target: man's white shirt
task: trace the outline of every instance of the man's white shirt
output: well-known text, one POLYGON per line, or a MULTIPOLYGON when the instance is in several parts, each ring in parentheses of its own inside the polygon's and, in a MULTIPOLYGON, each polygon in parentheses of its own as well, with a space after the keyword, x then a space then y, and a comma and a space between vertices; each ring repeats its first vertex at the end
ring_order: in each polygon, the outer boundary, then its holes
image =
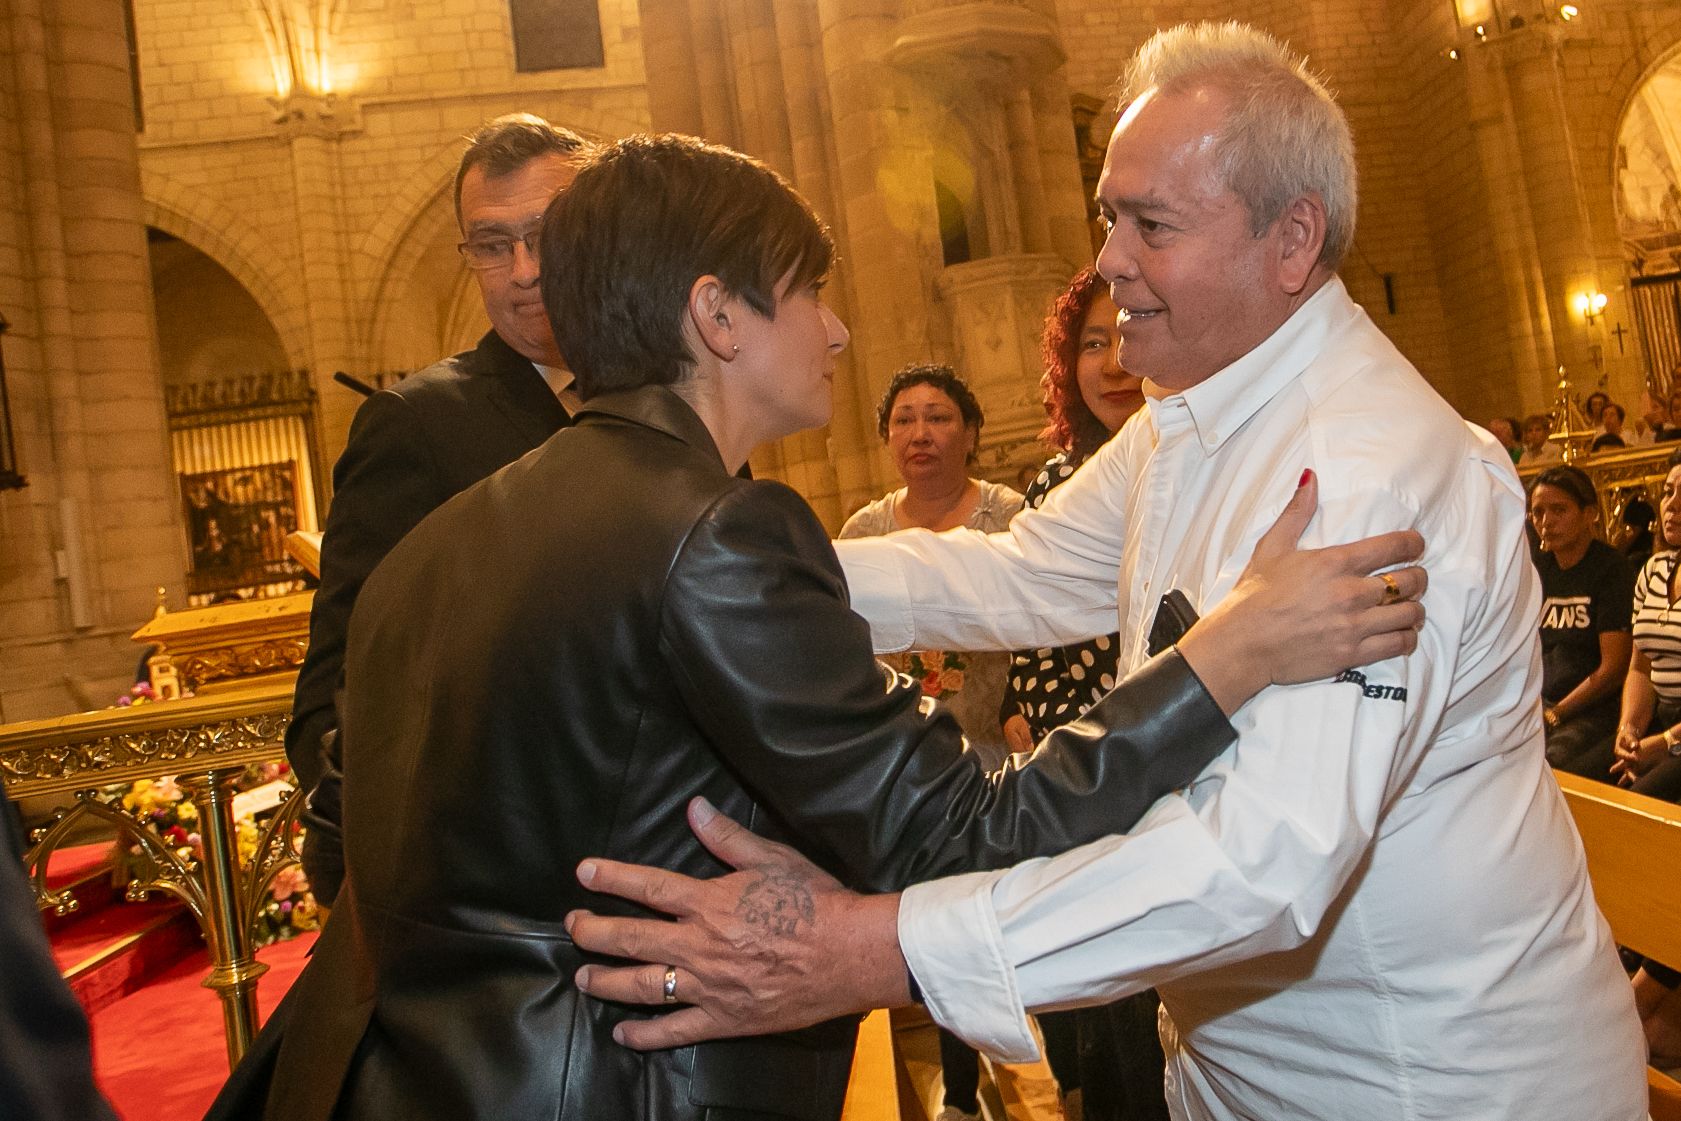
POLYGON ((1132 831, 1044 861, 912 887, 901 901, 900 944, 937 1020, 999 1059, 1025 1059, 1035 1053, 1025 1010, 1101 1002, 1156 985, 1164 998, 1169 1107, 1181 1118, 1554 1118, 1624 1120, 1645 1116, 1643 1046, 1629 991, 1588 885, 1580 844, 1543 756, 1539 707, 1538 582, 1526 551, 1523 493, 1504 449, 1454 415, 1333 279, 1258 348, 1186 393, 1155 399, 1085 466, 1003 534, 911 532, 838 545, 856 608, 871 621, 878 649, 1039 647, 1121 630, 1123 672, 1139 665, 1160 596, 1178 588, 1203 612, 1227 594, 1306 467, 1318 473, 1321 508, 1303 539, 1304 548, 1412 526, 1426 537, 1427 619, 1416 653, 1327 681, 1266 691, 1233 717, 1240 739, 1186 790, 1162 799, 1132 831))

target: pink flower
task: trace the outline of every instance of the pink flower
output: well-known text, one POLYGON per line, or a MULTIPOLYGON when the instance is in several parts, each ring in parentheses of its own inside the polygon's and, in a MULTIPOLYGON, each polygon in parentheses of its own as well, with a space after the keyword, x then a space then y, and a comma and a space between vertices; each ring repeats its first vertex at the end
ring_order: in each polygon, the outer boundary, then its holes
POLYGON ((307 878, 301 867, 294 864, 283 869, 275 876, 270 889, 272 898, 278 901, 283 901, 294 895, 308 891, 309 885, 307 878))

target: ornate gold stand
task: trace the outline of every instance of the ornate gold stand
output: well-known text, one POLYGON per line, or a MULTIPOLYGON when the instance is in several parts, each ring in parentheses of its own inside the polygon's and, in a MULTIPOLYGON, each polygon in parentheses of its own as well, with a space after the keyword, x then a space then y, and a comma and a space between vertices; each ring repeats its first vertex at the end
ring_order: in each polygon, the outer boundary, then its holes
POLYGON ((250 866, 240 869, 232 806, 234 782, 248 765, 281 759, 294 686, 292 675, 273 675, 254 685, 228 687, 203 696, 0 727, 0 774, 11 797, 72 793, 75 799, 39 835, 26 860, 40 905, 63 913, 75 907, 69 893, 49 893, 45 879, 50 856, 87 817, 108 824, 141 855, 142 875, 128 886, 130 900, 160 889, 181 898, 197 919, 208 944, 212 968, 204 983, 221 998, 230 1067, 245 1053, 257 1028, 256 984, 267 967, 254 959, 251 934, 264 894, 276 874, 299 859, 291 836, 302 798, 295 792, 265 828, 250 866), (182 857, 120 804, 101 800, 97 787, 176 774, 198 810, 204 862, 182 857))

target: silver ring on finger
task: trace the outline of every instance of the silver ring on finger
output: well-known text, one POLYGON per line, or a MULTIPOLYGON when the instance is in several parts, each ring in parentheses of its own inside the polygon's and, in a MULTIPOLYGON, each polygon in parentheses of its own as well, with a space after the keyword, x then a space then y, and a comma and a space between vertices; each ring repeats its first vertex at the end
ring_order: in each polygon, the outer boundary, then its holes
POLYGON ((671 1004, 677 1002, 676 990, 677 982, 677 971, 675 966, 667 966, 664 973, 662 989, 662 1003, 671 1004))

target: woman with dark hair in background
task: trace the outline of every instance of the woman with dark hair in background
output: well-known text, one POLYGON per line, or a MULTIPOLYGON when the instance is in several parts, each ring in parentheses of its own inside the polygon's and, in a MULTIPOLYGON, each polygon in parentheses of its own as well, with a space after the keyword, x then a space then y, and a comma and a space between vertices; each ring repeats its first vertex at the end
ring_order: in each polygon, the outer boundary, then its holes
MULTIPOLYGON (((950 366, 916 363, 898 370, 877 406, 878 430, 905 485, 856 511, 843 525, 839 538, 873 537, 913 527, 939 532, 961 526, 989 533, 1004 529, 1023 503, 1021 494, 1007 486, 970 476, 985 419, 980 404, 965 382, 950 366)), ((987 768, 1000 766, 1007 752, 997 718, 1010 656, 1001 652, 915 651, 885 659, 894 669, 908 674, 953 713, 987 768)))
POLYGON ((1562 464, 1545 469, 1537 476, 1530 495, 1531 520, 1541 542, 1535 558, 1544 597, 1541 624, 1544 713, 1547 759, 1554 768, 1608 782, 1618 711, 1618 695, 1630 663, 1632 574, 1625 558, 1596 536, 1601 512, 1593 481, 1579 468, 1562 464))
POLYGON ((1681 453, 1680 449, 1669 457, 1669 468, 1661 493, 1655 551, 1641 569, 1633 588, 1633 653, 1623 688, 1613 770, 1621 784, 1631 786, 1638 792, 1671 801, 1681 800, 1681 581, 1678 577, 1678 547, 1681 543, 1681 453))
MULTIPOLYGON (((940 531, 961 526, 986 532, 1003 530, 1022 504, 1022 495, 1009 487, 970 476, 985 415, 969 386, 947 365, 913 363, 898 370, 877 406, 878 430, 905 485, 860 508, 843 525, 839 538, 870 537, 912 528, 940 531)), ((987 769, 999 767, 1008 751, 997 721, 1010 656, 1001 652, 919 650, 884 656, 884 663, 920 683, 926 696, 937 699, 952 712, 987 769)), ((969 1121, 979 1115, 981 1057, 953 1033, 937 1028, 941 1063, 943 1106, 935 1121, 969 1121)), ((1055 1113, 1057 1090, 1041 1065, 987 1064, 1001 1095, 1019 1100, 1015 1113, 1036 1117, 1055 1113)))

